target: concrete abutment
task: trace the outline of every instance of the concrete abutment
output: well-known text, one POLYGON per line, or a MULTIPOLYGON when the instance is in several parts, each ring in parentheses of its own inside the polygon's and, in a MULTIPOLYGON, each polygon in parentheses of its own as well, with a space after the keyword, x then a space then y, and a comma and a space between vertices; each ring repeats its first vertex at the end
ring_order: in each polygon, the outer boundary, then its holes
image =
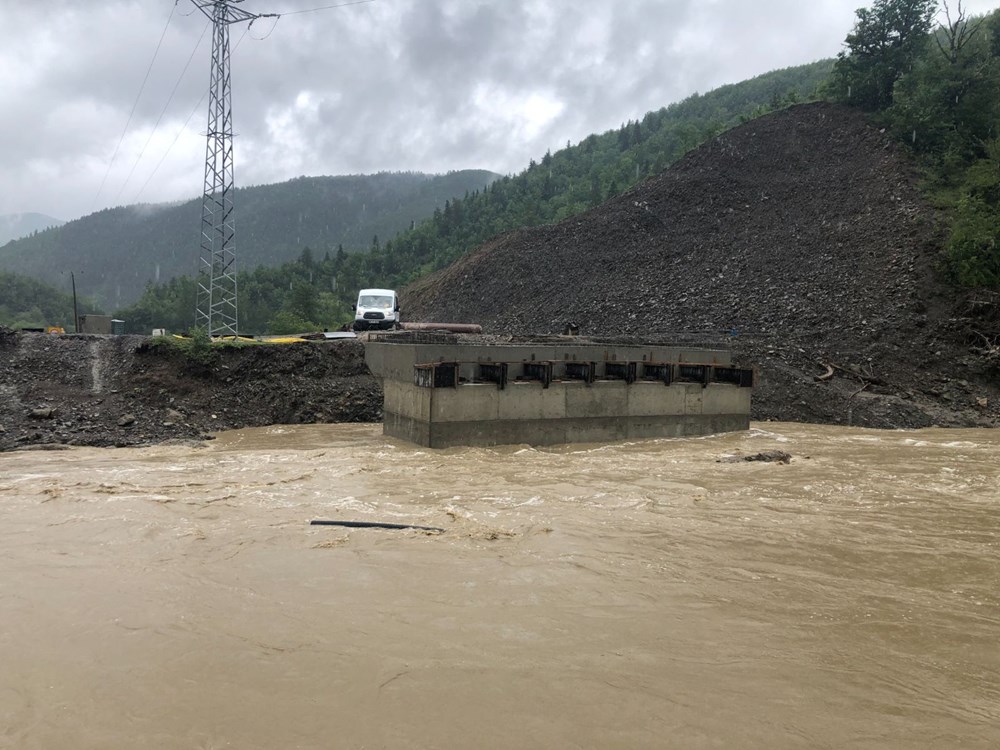
POLYGON ((701 435, 748 429, 753 376, 750 370, 732 367, 728 349, 570 340, 499 344, 451 337, 391 333, 368 341, 365 359, 384 387, 384 433, 430 448, 516 444, 545 445, 701 435))

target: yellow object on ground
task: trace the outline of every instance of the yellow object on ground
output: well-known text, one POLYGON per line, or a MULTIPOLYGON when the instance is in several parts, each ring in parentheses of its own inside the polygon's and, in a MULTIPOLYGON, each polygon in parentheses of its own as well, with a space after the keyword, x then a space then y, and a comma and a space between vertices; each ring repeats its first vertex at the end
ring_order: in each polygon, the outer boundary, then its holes
POLYGON ((282 344, 306 342, 306 339, 292 336, 275 336, 273 337, 266 337, 260 340, 264 343, 272 343, 282 344))

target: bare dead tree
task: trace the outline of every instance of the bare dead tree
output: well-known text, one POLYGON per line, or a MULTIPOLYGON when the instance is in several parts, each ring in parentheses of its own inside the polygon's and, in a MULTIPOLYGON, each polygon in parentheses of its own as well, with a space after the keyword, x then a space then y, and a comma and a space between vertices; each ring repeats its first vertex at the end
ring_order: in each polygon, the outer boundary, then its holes
POLYGON ((934 34, 935 41, 940 51, 951 64, 957 64, 961 53, 964 48, 975 36, 980 30, 985 20, 985 16, 970 24, 961 0, 957 1, 956 17, 953 19, 947 0, 941 0, 944 8, 946 23, 941 23, 939 27, 939 33, 934 34))

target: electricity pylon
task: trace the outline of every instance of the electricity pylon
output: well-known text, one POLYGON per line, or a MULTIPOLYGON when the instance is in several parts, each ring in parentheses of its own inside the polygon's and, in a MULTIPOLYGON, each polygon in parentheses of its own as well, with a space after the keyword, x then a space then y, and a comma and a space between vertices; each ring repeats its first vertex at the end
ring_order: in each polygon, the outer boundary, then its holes
POLYGON ((233 122, 231 104, 229 26, 234 23, 248 21, 275 14, 253 14, 233 6, 244 0, 191 0, 213 23, 213 42, 210 81, 207 138, 201 225, 201 245, 198 281, 198 296, 195 321, 197 325, 204 326, 212 336, 235 336, 237 332, 237 282, 235 268, 235 224, 233 210, 234 174, 233 165, 233 122))

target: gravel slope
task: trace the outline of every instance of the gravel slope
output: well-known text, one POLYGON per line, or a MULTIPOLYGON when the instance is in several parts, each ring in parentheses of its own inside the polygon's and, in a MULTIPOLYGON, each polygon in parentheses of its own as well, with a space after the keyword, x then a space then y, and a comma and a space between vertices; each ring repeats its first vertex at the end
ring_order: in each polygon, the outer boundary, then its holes
POLYGON ((583 334, 640 336, 662 341, 682 337, 725 338, 741 362, 760 369, 753 418, 892 427, 997 424, 1000 392, 984 361, 970 351, 967 322, 960 319, 954 294, 935 275, 943 231, 933 210, 922 201, 906 157, 858 111, 820 102, 794 107, 737 127, 695 150, 668 170, 590 212, 555 225, 513 232, 497 238, 443 271, 420 280, 403 291, 402 306, 410 320, 457 320, 481 323, 487 333, 554 333, 573 321, 583 334))

